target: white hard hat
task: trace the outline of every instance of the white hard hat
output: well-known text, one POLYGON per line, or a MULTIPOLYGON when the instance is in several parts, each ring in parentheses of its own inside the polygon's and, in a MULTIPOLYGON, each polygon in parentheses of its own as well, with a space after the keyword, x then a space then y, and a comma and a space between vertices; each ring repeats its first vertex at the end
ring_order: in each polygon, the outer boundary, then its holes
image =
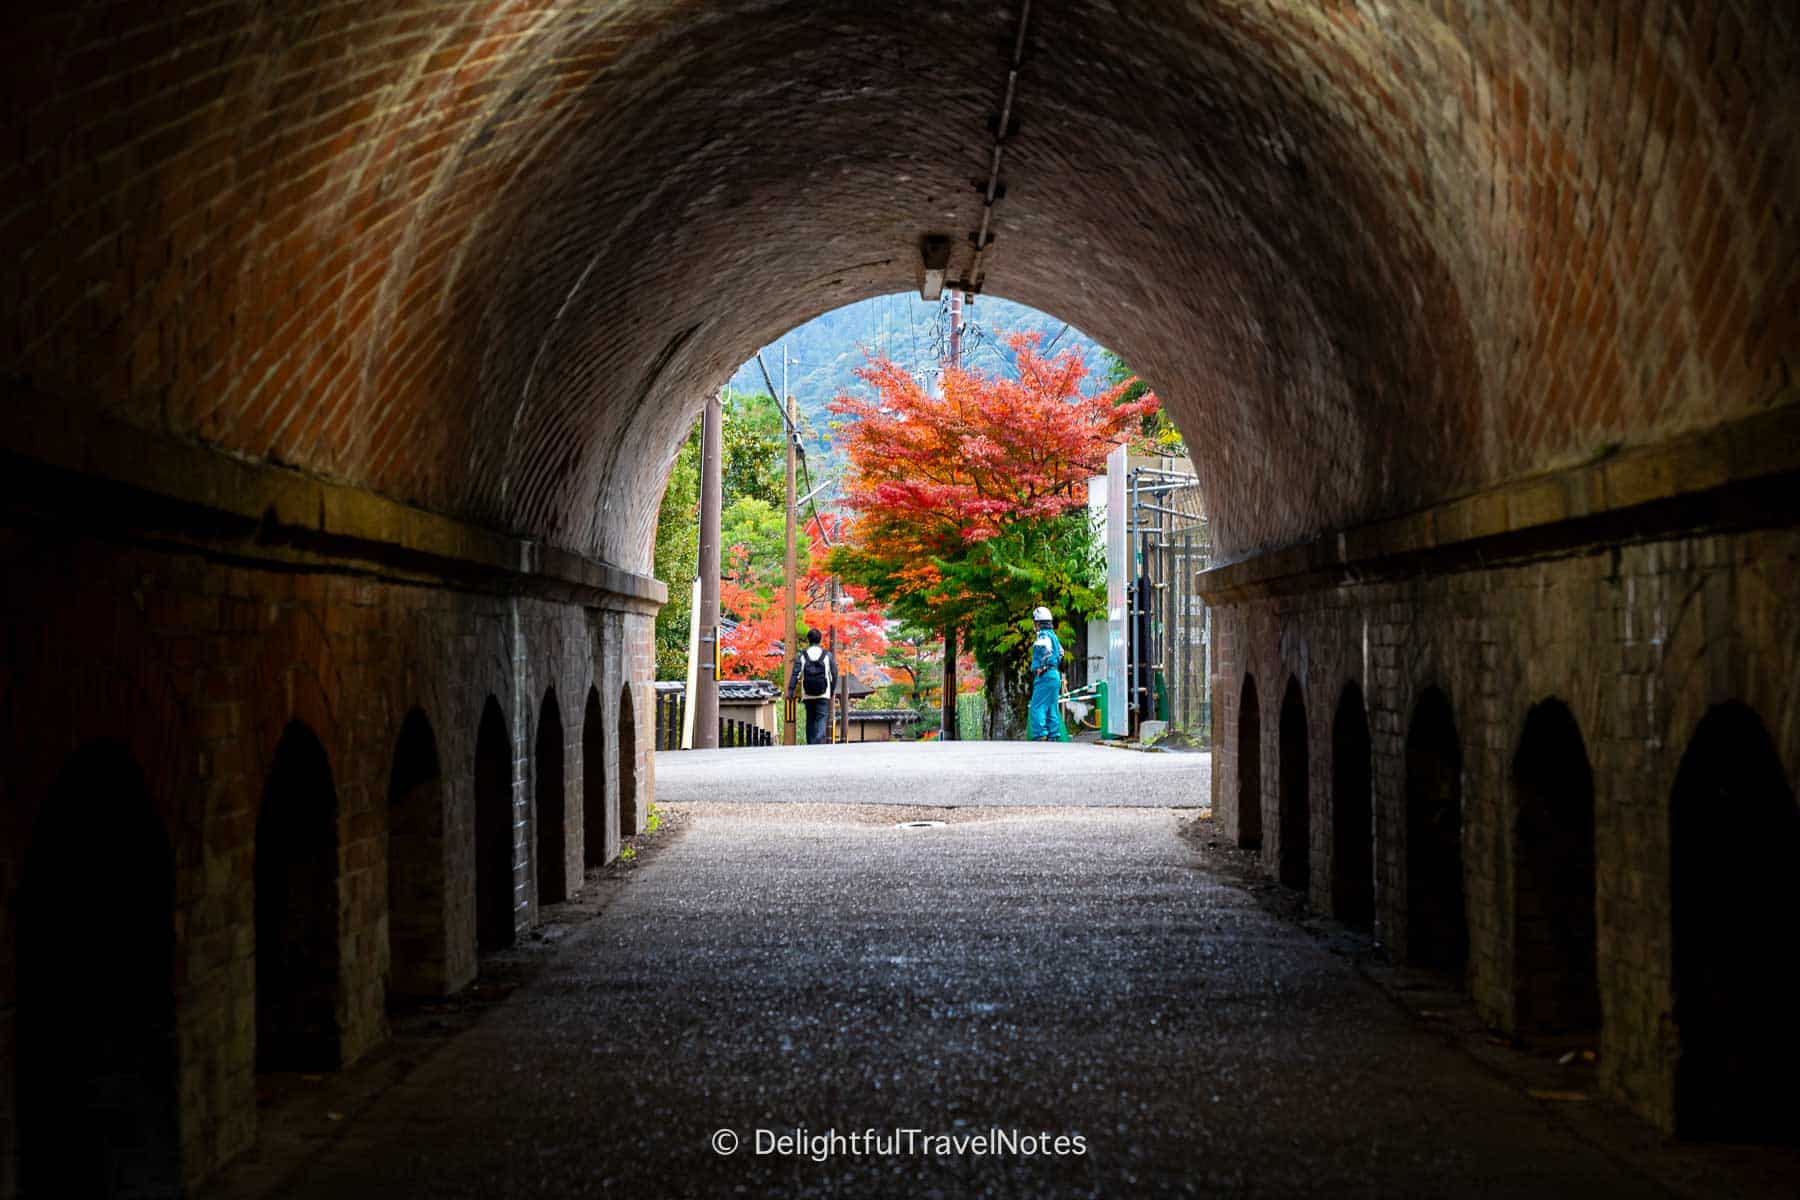
POLYGON ((1033 610, 1032 617, 1034 621, 1043 622, 1054 621, 1053 613, 1047 607, 1039 606, 1033 610))

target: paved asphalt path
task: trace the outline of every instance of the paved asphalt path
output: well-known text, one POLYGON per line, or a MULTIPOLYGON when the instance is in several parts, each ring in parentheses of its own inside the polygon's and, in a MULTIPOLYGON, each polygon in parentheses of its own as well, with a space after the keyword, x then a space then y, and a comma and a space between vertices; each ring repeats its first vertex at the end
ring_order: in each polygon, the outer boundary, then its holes
POLYGON ((1034 743, 1029 741, 858 743, 657 753, 655 764, 658 801, 675 805, 694 800, 970 805, 1081 805, 1167 807, 1209 807, 1211 803, 1211 753, 1139 751, 1087 743, 1034 743))
POLYGON ((1668 1196, 1639 1168, 1590 1144, 1548 1106, 1419 1024, 1331 945, 1271 913, 1205 853, 1179 830, 1197 814, 1138 808, 935 809, 695 803, 597 916, 573 926, 535 977, 307 1148, 303 1168, 259 1194, 344 1200, 363 1197, 764 1196, 1668 1196), (917 1129, 911 1148, 817 1145, 821 1157, 756 1152, 758 1132, 824 1134, 917 1129), (997 1129, 1031 1136, 1037 1153, 988 1153, 924 1136, 970 1137, 997 1129), (901 829, 895 821, 920 815, 948 822, 943 828, 901 829), (721 1129, 738 1139, 730 1156, 712 1148, 721 1129))

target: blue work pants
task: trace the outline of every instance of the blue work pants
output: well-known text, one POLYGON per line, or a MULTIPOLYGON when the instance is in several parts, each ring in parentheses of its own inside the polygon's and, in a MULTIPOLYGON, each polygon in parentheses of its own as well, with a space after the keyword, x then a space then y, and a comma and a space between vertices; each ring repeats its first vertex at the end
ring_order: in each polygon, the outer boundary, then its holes
POLYGON ((1036 677, 1033 687, 1030 705, 1029 736, 1034 740, 1040 739, 1061 740, 1062 734, 1060 723, 1059 704, 1061 692, 1061 679, 1059 670, 1051 668, 1036 677))

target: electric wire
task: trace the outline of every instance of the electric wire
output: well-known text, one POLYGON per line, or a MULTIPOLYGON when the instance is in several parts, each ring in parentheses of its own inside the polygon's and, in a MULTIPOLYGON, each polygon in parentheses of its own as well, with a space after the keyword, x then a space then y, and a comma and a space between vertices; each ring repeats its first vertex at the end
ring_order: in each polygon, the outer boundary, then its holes
MULTIPOLYGON (((793 423, 787 414, 785 396, 779 398, 759 349, 756 355, 756 360, 772 397, 777 397, 776 404, 796 451, 797 460, 806 491, 810 494, 814 490, 811 485, 804 445, 793 423)), ((808 502, 821 539, 828 548, 835 548, 826 530, 825 524, 819 515, 815 499, 808 502)))

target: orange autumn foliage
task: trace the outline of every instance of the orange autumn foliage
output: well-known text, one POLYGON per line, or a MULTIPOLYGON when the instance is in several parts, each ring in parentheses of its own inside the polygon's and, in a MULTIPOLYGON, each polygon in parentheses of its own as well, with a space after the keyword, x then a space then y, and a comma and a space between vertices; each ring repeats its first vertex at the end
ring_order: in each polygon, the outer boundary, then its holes
MULTIPOLYGON (((784 620, 780 568, 760 569, 749 561, 744 546, 729 548, 732 568, 721 582, 721 608, 739 623, 724 635, 721 678, 782 680, 788 657, 805 642, 803 635, 790 636, 784 620)), ((837 610, 831 608, 831 573, 815 565, 798 580, 799 623, 806 629, 818 628, 829 646, 836 636, 836 654, 840 670, 867 678, 875 673, 877 661, 887 648, 886 618, 861 587, 842 586, 837 610)), ((824 564, 827 555, 816 523, 809 520, 802 533, 812 543, 811 563, 824 564)), ((835 539, 843 535, 842 518, 823 513, 826 533, 835 539)))

